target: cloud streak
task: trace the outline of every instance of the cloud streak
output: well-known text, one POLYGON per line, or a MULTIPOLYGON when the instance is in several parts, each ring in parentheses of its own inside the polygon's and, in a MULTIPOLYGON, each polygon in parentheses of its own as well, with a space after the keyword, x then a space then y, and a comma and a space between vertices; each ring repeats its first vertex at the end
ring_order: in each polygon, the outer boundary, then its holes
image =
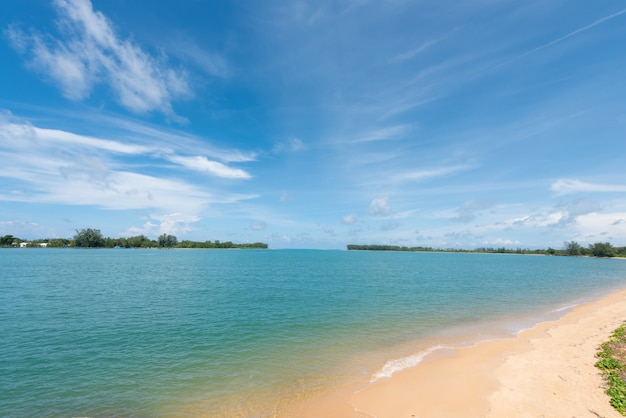
POLYGON ((369 142, 378 141, 393 140, 401 138, 408 133, 413 130, 413 126, 406 124, 402 125, 392 126, 371 131, 363 134, 352 141, 355 143, 369 142))
POLYGON ((530 50, 507 61, 498 65, 498 67, 510 64, 542 50, 561 42, 578 34, 593 28, 605 22, 613 19, 625 13, 626 13, 626 9, 623 9, 616 12, 598 19, 591 23, 568 33, 551 41, 538 46, 530 50))
POLYGON ((57 37, 39 34, 34 31, 27 33, 14 26, 8 28, 6 32, 14 47, 28 58, 30 66, 50 79, 59 86, 64 96, 71 100, 82 100, 88 97, 97 85, 104 84, 112 90, 121 106, 136 113, 145 113, 157 110, 171 118, 179 120, 172 108, 172 100, 190 97, 192 92, 184 71, 169 67, 164 59, 156 59, 129 40, 120 38, 106 16, 95 10, 89 0, 56 0, 54 4, 59 15, 58 22, 59 33, 57 37))
POLYGON ((0 119, 0 157, 5 162, 0 169, 0 177, 14 180, 13 192, 0 192, 0 200, 13 201, 95 206, 112 210, 143 209, 155 210, 168 213, 183 213, 195 215, 211 204, 234 202, 253 198, 257 195, 211 190, 199 180, 186 181, 179 179, 187 172, 202 172, 208 176, 232 180, 245 180, 253 177, 247 172, 201 155, 185 156, 159 143, 148 145, 81 135, 66 131, 42 128, 23 122, 10 121, 6 116, 0 119), (158 176, 151 173, 153 168, 168 169, 158 176), (145 159, 141 164, 132 163, 135 158, 145 159))
POLYGON ((438 42, 437 40, 429 40, 423 42, 417 47, 403 53, 401 53, 393 57, 391 60, 392 63, 401 63, 412 59, 421 53, 425 51, 438 42))
POLYGON ((421 170, 409 171, 398 174, 393 177, 396 181, 419 181, 437 177, 445 176, 451 174, 461 171, 469 169, 471 167, 464 165, 456 165, 452 166, 444 167, 428 170, 421 170))
POLYGON ((166 158, 170 161, 179 164, 189 169, 210 174, 221 178, 234 179, 249 179, 253 176, 243 170, 232 168, 222 163, 216 161, 212 161, 203 156, 193 156, 189 157, 183 156, 170 156, 166 158))
POLYGON ((599 184, 589 183, 574 179, 559 179, 551 185, 551 190, 561 195, 584 192, 599 193, 621 193, 626 192, 626 186, 615 184, 599 184))

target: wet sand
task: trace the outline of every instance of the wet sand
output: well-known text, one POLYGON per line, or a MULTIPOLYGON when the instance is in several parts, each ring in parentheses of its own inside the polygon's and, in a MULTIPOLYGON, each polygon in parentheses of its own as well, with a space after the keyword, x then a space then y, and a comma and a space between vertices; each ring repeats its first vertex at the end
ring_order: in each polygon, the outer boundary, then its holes
POLYGON ((350 386, 311 399, 289 412, 289 416, 310 417, 422 417, 594 417, 622 417, 610 406, 608 396, 604 393, 602 376, 595 366, 597 349, 626 318, 626 291, 620 291, 599 300, 576 307, 559 320, 541 323, 513 338, 485 341, 469 347, 460 348, 436 355, 415 367, 396 373, 390 378, 383 378, 371 384, 350 386))

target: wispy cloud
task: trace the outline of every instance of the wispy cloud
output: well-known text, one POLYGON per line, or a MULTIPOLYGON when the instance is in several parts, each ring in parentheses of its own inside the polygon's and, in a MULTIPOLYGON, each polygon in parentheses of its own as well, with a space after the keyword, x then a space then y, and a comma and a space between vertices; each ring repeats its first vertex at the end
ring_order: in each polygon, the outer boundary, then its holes
POLYGON ((400 63, 411 59, 415 57, 421 53, 425 51, 438 42, 438 40, 428 40, 423 42, 419 45, 417 47, 394 56, 391 60, 392 63, 400 63))
POLYGON ((383 128, 364 133, 360 135, 352 141, 356 143, 378 141, 393 140, 401 138, 414 129, 412 125, 406 124, 402 124, 383 128))
POLYGON ((179 39, 173 43, 170 49, 172 54, 185 63, 191 63, 201 69, 205 74, 216 77, 226 78, 231 75, 232 70, 224 57, 218 54, 207 51, 199 46, 196 42, 191 39, 179 39))
POLYGON ((165 157, 170 161, 181 165, 189 169, 201 172, 203 172, 223 178, 236 179, 249 179, 253 176, 243 170, 230 167, 222 163, 216 161, 212 161, 203 156, 190 156, 192 157, 173 155, 165 157))
MULTIPOLYGON (((87 136, 79 135, 66 131, 61 130, 32 127, 33 134, 40 140, 52 143, 59 146, 76 146, 90 148, 95 150, 115 152, 115 153, 135 155, 142 154, 146 154, 155 151, 148 147, 136 144, 130 144, 87 136)), ((17 129, 24 129, 26 126, 12 125, 17 129)), ((6 129, 11 130, 11 126, 7 126, 6 129)))
POLYGON ((208 205, 250 199, 256 195, 227 192, 209 188, 202 182, 185 181, 180 179, 187 170, 199 171, 215 177, 238 180, 250 179, 251 175, 243 170, 231 167, 222 162, 209 160, 206 156, 186 156, 159 143, 148 145, 121 141, 81 135, 66 131, 41 128, 24 122, 10 121, 6 113, 0 120, 0 158, 5 162, 0 169, 0 177, 9 178, 15 182, 14 192, 0 194, 0 200, 78 205, 90 205, 112 210, 139 209, 155 210, 162 213, 179 213, 196 216, 208 205), (145 159, 140 165, 132 163, 135 157, 145 159), (159 175, 154 174, 155 169, 161 170, 159 175))
POLYGON ((562 36, 545 43, 523 53, 496 66, 498 67, 510 64, 542 50, 552 46, 565 40, 597 26, 605 22, 613 19, 625 13, 626 13, 626 9, 623 9, 616 12, 598 19, 589 24, 572 31, 562 36))
POLYGON ((600 193, 603 192, 626 192, 626 185, 610 184, 599 184, 589 183, 574 179, 560 179, 551 184, 551 190, 561 195, 584 192, 600 193))
MULTIPOLYGON (((167 143, 153 143, 149 145, 144 141, 140 143, 130 142, 127 137, 123 140, 105 139, 62 130, 41 128, 26 122, 16 122, 10 113, 5 112, 5 116, 0 117, 0 138, 7 140, 0 149, 0 153, 20 150, 22 154, 30 155, 29 158, 37 158, 51 161, 54 154, 57 158, 73 156, 84 159, 86 155, 92 155, 98 159, 102 156, 124 155, 149 157, 156 160, 160 159, 174 163, 186 169, 203 172, 212 176, 231 179, 248 179, 252 177, 249 173, 243 170, 231 167, 224 163, 233 162, 246 162, 254 160, 252 156, 245 156, 239 152, 219 150, 214 150, 207 152, 214 158, 223 158, 223 162, 211 160, 203 155, 188 156, 180 154, 186 150, 177 150, 167 143)), ((41 166, 47 166, 40 161, 41 166)), ((166 136, 162 134, 157 136, 166 136)))
POLYGON ((367 3, 367 0, 349 0, 342 2, 331 2, 317 1, 313 2, 305 1, 298 1, 291 3, 287 9, 290 18, 297 22, 304 22, 310 26, 336 19, 367 3))
MULTIPOLYGON (((212 138, 201 137, 168 127, 156 126, 130 119, 111 116, 98 112, 97 115, 82 114, 77 117, 90 121, 93 127, 105 127, 100 129, 106 137, 112 132, 119 132, 119 137, 124 139, 124 143, 132 142, 136 145, 142 145, 156 153, 165 154, 185 154, 189 155, 198 154, 227 163, 239 163, 255 161, 257 156, 255 152, 245 151, 220 147, 212 144, 212 138)), ((0 112, 0 125, 3 119, 0 112)), ((5 116, 4 121, 12 119, 5 116)))
POLYGON ((451 166, 443 167, 427 170, 416 170, 403 172, 395 175, 392 178, 397 181, 418 181, 427 179, 432 178, 444 176, 468 169, 470 168, 470 166, 464 165, 455 165, 451 166))
POLYGON ((72 100, 81 100, 87 98, 96 86, 102 84, 107 85, 114 93, 122 106, 136 113, 159 111, 171 118, 181 120, 175 114, 172 108, 172 100, 191 96, 192 92, 184 71, 170 67, 164 59, 154 57, 129 40, 120 38, 107 17, 95 10, 89 0, 56 0, 54 4, 59 14, 58 23, 59 32, 55 38, 52 34, 41 35, 34 30, 26 32, 15 26, 7 27, 6 32, 14 47, 28 58, 30 66, 59 85, 64 96, 72 100))

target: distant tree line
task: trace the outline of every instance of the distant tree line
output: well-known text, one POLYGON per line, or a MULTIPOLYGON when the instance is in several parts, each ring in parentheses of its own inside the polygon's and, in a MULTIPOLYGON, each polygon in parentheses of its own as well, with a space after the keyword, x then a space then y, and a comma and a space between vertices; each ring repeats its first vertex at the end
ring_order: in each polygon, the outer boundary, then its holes
POLYGON ((229 241, 221 242, 219 240, 213 241, 198 242, 186 240, 179 242, 176 236, 168 234, 162 234, 155 240, 149 238, 143 235, 116 238, 104 237, 99 229, 87 228, 76 230, 76 235, 71 239, 62 239, 58 238, 50 239, 40 239, 29 241, 28 242, 12 235, 6 235, 0 238, 0 247, 5 247, 20 246, 21 243, 27 242, 27 246, 34 247, 38 247, 44 245, 47 247, 68 247, 91 248, 213 248, 218 249, 237 248, 241 249, 246 248, 263 249, 267 249, 268 245, 262 242, 238 244, 229 241))
POLYGON ((444 249, 420 246, 414 247, 387 245, 359 245, 351 244, 347 245, 347 250, 380 251, 398 251, 421 252, 452 252, 475 253, 492 253, 515 254, 551 255, 558 256, 582 256, 605 257, 626 257, 626 247, 615 247, 611 244, 607 242, 600 242, 588 245, 588 247, 583 246, 574 241, 566 242, 563 249, 554 249, 550 247, 546 249, 534 249, 536 250, 518 248, 514 249, 510 249, 503 247, 496 248, 488 247, 482 247, 471 250, 465 249, 448 248, 444 249))

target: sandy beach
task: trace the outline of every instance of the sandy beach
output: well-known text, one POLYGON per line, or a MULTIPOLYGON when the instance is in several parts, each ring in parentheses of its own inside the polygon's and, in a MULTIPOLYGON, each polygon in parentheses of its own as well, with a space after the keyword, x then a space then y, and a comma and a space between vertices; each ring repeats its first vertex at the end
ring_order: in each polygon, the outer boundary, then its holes
POLYGON ((403 371, 360 388, 346 387, 332 394, 312 399, 301 406, 295 415, 303 417, 422 417, 621 417, 611 406, 608 397, 604 392, 602 376, 595 366, 597 349, 626 318, 626 291, 620 291, 598 300, 577 307, 558 320, 541 323, 513 338, 480 342, 473 346, 456 349, 403 371))

